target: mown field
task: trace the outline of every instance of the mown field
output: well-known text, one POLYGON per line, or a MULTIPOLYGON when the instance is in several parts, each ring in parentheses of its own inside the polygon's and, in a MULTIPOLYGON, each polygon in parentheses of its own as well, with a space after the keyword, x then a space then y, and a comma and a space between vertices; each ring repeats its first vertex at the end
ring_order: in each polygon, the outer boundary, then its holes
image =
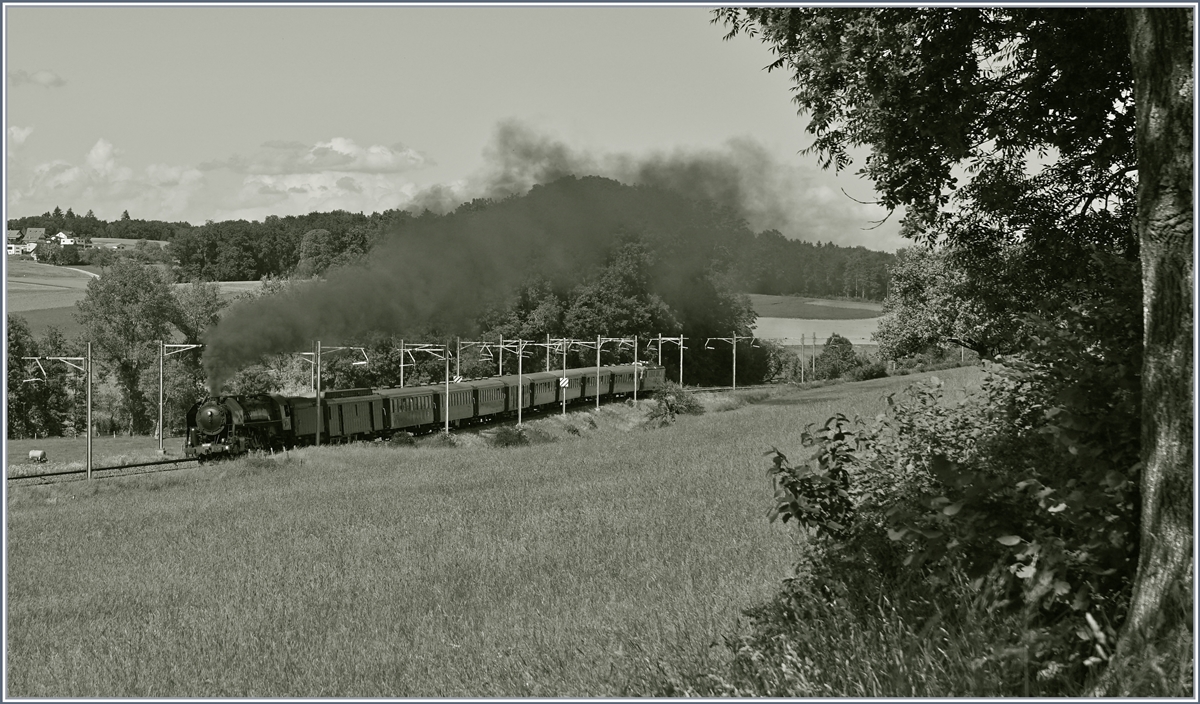
MULTIPOLYGON (((576 436, 558 416, 531 423, 550 443, 494 449, 478 441, 457 448, 330 447, 142 477, 10 489, 8 496, 8 695, 16 697, 331 696, 613 696, 636 691, 657 668, 723 657, 722 638, 738 629, 739 610, 771 596, 797 555, 797 538, 765 518, 771 492, 763 453, 773 445, 797 456, 803 427, 839 411, 872 415, 884 409, 884 395, 916 380, 912 376, 784 393, 728 412, 683 418, 667 429, 638 428, 640 411, 622 403, 568 416, 576 436)), ((978 369, 939 371, 953 386, 978 383, 978 369)))
POLYGON ((878 326, 882 305, 878 302, 808 298, 749 294, 753 307, 758 316, 754 329, 755 337, 776 341, 801 353, 802 345, 811 345, 814 334, 819 348, 834 332, 846 338, 863 352, 873 352, 877 344, 871 339, 878 326))
POLYGON ((755 312, 761 317, 836 320, 847 320, 877 318, 882 312, 882 303, 871 301, 841 300, 753 294, 748 294, 755 312))
MULTIPOLYGON (((85 437, 81 435, 73 438, 61 437, 30 439, 7 439, 5 448, 6 464, 9 476, 30 471, 51 471, 54 467, 85 466, 87 442, 85 437), (46 454, 48 463, 32 467, 28 459, 30 450, 43 450, 46 454)), ((93 467, 117 466, 126 463, 164 459, 157 455, 158 441, 154 436, 95 436, 92 441, 93 467)), ((182 456, 182 437, 165 437, 163 447, 167 458, 176 458, 182 456)))

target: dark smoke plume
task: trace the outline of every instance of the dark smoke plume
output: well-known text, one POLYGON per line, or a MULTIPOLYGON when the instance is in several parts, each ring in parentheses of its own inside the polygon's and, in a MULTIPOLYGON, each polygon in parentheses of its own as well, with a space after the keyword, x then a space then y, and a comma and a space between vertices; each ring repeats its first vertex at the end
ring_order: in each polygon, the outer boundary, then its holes
MULTIPOLYGON (((597 232, 596 224, 609 216, 581 202, 569 221, 538 223, 511 222, 503 232, 481 232, 470 228, 466 218, 428 222, 419 219, 374 248, 365 267, 331 272, 326 281, 298 286, 286 295, 245 302, 231 309, 206 336, 205 364, 211 392, 218 393, 232 374, 267 354, 304 351, 317 339, 334 343, 373 331, 398 332, 419 324, 451 332, 469 330, 483 301, 500 300, 524 275, 523 263, 536 256, 546 274, 574 271, 582 263, 603 261, 603 243, 584 239, 580 232, 597 232)), ((568 176, 600 175, 631 185, 657 186, 696 200, 707 199, 740 215, 752 230, 775 229, 807 239, 841 239, 820 229, 822 221, 840 232, 860 229, 875 212, 855 217, 846 207, 850 201, 840 194, 833 199, 809 177, 781 165, 768 151, 750 140, 733 140, 718 150, 657 154, 640 158, 624 155, 593 156, 513 121, 500 124, 493 142, 485 151, 485 169, 460 184, 437 186, 421 191, 406 208, 443 214, 474 198, 501 200, 568 176), (842 214, 832 218, 821 213, 832 210, 827 200, 836 200, 842 214)))
POLYGON ((731 139, 721 149, 686 150, 637 156, 622 154, 593 155, 513 120, 500 123, 492 142, 484 151, 485 168, 456 186, 437 185, 418 193, 405 208, 416 213, 426 209, 442 215, 477 197, 497 200, 525 193, 535 185, 548 183, 567 175, 601 175, 629 185, 655 186, 717 204, 739 215, 753 231, 775 229, 790 237, 853 244, 870 224, 884 215, 882 208, 860 204, 823 183, 817 175, 786 164, 752 139, 731 139))

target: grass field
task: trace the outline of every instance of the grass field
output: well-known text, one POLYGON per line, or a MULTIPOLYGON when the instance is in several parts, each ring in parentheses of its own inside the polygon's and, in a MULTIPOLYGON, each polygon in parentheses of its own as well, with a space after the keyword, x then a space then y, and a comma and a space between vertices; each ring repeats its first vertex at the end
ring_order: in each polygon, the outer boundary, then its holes
MULTIPOLYGON (((32 469, 36 471, 52 471, 57 467, 75 466, 82 467, 86 465, 86 438, 81 436, 74 438, 59 437, 34 439, 6 439, 5 455, 9 476, 32 469), (32 468, 27 459, 31 450, 44 450, 49 461, 32 468)), ((119 435, 95 437, 92 441, 93 467, 119 466, 124 462, 151 461, 164 458, 157 455, 158 440, 150 436, 132 436, 119 435)), ((167 459, 182 456, 182 437, 166 437, 163 444, 167 459)))
POLYGON ((775 340, 786 346, 793 347, 811 343, 813 334, 817 335, 817 344, 822 345, 831 334, 835 333, 847 338, 857 347, 874 344, 871 338, 877 327, 882 308, 880 303, 868 301, 854 301, 748 294, 758 318, 753 332, 757 338, 775 340))
MULTIPOLYGON (((34 336, 42 336, 50 326, 58 327, 69 339, 83 331, 75 320, 76 302, 83 299, 88 281, 93 277, 89 273, 100 273, 101 268, 87 266, 71 268, 54 266, 30 261, 9 259, 6 284, 6 311, 25 318, 34 336)), ((229 301, 241 293, 260 289, 260 281, 220 282, 222 298, 229 301)))
POLYGON ((881 303, 870 301, 854 301, 754 294, 748 294, 755 312, 761 317, 774 318, 791 318, 825 320, 846 320, 876 318, 882 313, 881 303))
MULTIPOLYGON (((637 430, 638 411, 623 403, 530 424, 555 441, 525 447, 389 448, 366 445, 314 449, 150 476, 12 489, 8 495, 8 695, 16 697, 351 696, 615 696, 664 664, 724 657, 714 644, 736 629, 739 611, 774 594, 796 556, 794 534, 765 520, 771 492, 762 454, 773 445, 796 454, 804 425, 842 411, 873 415, 884 408, 884 395, 919 378, 915 376, 781 393, 727 412, 681 417, 673 427, 637 430)), ((979 370, 957 369, 937 373, 958 387, 978 383, 979 370)))

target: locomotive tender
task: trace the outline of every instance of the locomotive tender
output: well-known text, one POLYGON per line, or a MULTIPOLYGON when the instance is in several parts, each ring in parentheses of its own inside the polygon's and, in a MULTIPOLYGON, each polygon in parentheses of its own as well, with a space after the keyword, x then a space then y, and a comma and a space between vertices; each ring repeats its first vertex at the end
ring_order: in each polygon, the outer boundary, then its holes
MULTIPOLYGON (((637 391, 653 392, 664 384, 665 368, 654 365, 620 365, 600 368, 598 385, 596 367, 500 376, 449 384, 448 419, 453 428, 516 415, 518 398, 523 398, 522 412, 544 410, 581 401, 625 396, 637 391), (559 382, 564 377, 568 382, 565 387, 559 382)), ((316 443, 317 405, 315 398, 260 394, 207 398, 197 403, 187 412, 184 454, 202 461, 238 455, 253 450, 277 450, 316 443)), ((444 407, 448 392, 445 383, 420 386, 334 390, 322 393, 321 443, 331 443, 386 438, 397 432, 422 433, 442 429, 447 417, 444 407)))

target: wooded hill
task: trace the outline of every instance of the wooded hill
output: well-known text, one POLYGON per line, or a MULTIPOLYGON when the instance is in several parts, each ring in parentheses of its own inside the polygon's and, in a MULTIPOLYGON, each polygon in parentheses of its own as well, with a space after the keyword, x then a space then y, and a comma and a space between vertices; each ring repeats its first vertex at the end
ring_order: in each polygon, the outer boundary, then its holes
POLYGON ((447 222, 468 214, 485 222, 496 217, 498 227, 506 220, 536 220, 547 214, 557 230, 543 233, 549 239, 605 241, 616 231, 596 232, 601 226, 635 233, 705 231, 706 251, 729 278, 730 287, 745 293, 816 296, 842 296, 882 300, 893 255, 863 248, 789 239, 776 230, 753 233, 736 215, 661 189, 625 186, 599 177, 567 178, 570 187, 541 186, 528 194, 500 201, 476 200, 447 215, 419 214, 396 210, 367 214, 338 211, 312 213, 300 216, 269 216, 264 222, 240 220, 209 222, 202 226, 124 217, 109 223, 92 215, 76 216, 71 209, 7 220, 10 231, 42 226, 49 232, 67 231, 83 237, 112 237, 168 241, 178 281, 241 281, 275 277, 323 275, 329 268, 357 261, 390 234, 401 233, 418 223, 447 222), (606 213, 598 222, 593 214, 606 213))

